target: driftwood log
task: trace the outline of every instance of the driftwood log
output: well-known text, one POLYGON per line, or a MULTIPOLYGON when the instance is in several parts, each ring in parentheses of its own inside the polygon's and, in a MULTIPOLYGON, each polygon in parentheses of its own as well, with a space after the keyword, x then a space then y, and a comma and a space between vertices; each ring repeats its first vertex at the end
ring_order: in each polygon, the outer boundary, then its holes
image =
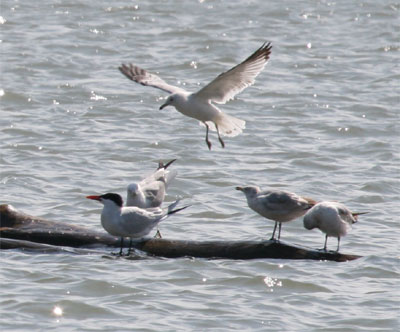
MULTIPOLYGON (((4 204, 0 206, 0 249, 19 249, 38 250, 50 252, 65 251, 70 251, 74 253, 81 253, 94 252, 87 248, 109 247, 120 248, 120 239, 103 232, 99 232, 83 227, 60 222, 55 222, 25 214, 15 209, 10 205, 4 204)), ((264 258, 287 259, 304 259, 338 261, 338 262, 352 260, 362 257, 354 255, 345 254, 329 251, 315 250, 274 241, 198 241, 176 240, 150 238, 132 243, 133 247, 150 255, 170 258, 185 257, 241 259, 257 259, 264 258)), ((123 245, 128 246, 128 239, 123 245)))

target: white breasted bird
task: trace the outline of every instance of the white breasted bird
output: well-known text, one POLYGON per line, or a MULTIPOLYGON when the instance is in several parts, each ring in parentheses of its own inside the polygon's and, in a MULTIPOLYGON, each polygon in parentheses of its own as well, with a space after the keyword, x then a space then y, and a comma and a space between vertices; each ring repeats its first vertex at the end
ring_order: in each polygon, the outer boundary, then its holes
POLYGON ((347 234, 352 227, 352 225, 358 221, 358 215, 364 214, 368 212, 356 213, 352 212, 344 205, 340 203, 331 201, 322 201, 317 204, 307 212, 303 219, 304 227, 309 230, 316 228, 320 229, 324 233, 326 234, 324 246, 323 250, 327 251, 327 243, 328 237, 335 237, 338 239, 337 252, 339 251, 340 239, 347 234))
POLYGON ((269 43, 265 43, 249 57, 238 65, 225 72, 222 73, 209 83, 195 93, 191 93, 179 87, 168 84, 158 76, 132 64, 127 65, 123 64, 119 67, 120 72, 133 81, 143 85, 158 88, 170 94, 165 103, 159 108, 162 109, 169 105, 174 106, 182 114, 198 120, 206 126, 206 142, 209 149, 211 149, 211 143, 208 138, 209 128, 209 124, 214 124, 211 128, 213 131, 215 126, 221 146, 226 146, 220 135, 235 136, 241 133, 245 126, 245 121, 228 115, 222 112, 215 104, 224 104, 246 88, 254 83, 257 76, 264 68, 269 59, 272 47, 269 43))
POLYGON ((283 222, 288 222, 304 215, 316 202, 312 199, 305 197, 298 196, 297 194, 291 192, 280 190, 266 190, 262 191, 258 186, 248 186, 244 187, 236 187, 236 189, 241 191, 246 195, 248 206, 253 210, 262 216, 275 222, 275 224, 271 240, 275 240, 275 233, 278 225, 279 225, 278 240, 280 239, 281 228, 283 222))
POLYGON ((120 255, 122 255, 123 237, 130 237, 130 244, 128 254, 129 255, 131 249, 132 239, 139 239, 149 234, 152 229, 160 222, 165 219, 170 215, 182 210, 188 206, 174 210, 179 201, 178 200, 163 209, 159 207, 154 208, 144 209, 137 207, 123 207, 123 199, 119 194, 113 193, 108 193, 98 196, 92 195, 85 198, 99 201, 104 205, 101 214, 101 223, 104 229, 111 235, 121 237, 121 244, 120 255))
POLYGON ((126 206, 134 206, 142 208, 160 207, 164 200, 167 188, 170 183, 176 176, 178 172, 167 170, 167 168, 177 159, 173 159, 166 164, 160 162, 157 170, 139 182, 129 184, 127 188, 127 197, 126 206))

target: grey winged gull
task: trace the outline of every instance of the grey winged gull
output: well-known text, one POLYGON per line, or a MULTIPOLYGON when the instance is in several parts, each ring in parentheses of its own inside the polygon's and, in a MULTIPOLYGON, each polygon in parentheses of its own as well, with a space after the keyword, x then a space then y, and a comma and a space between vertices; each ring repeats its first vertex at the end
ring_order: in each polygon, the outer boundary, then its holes
POLYGON ((265 218, 275 221, 275 224, 271 240, 275 240, 275 233, 279 223, 278 241, 280 239, 281 227, 283 222, 288 222, 302 216, 317 203, 314 200, 306 197, 303 197, 291 192, 282 190, 262 190, 257 186, 247 186, 245 187, 236 187, 236 189, 241 191, 246 195, 248 206, 253 210, 265 218))
POLYGON ((337 251, 339 251, 340 239, 347 234, 352 227, 352 225, 358 221, 358 215, 365 214, 368 212, 360 212, 358 213, 352 212, 344 205, 338 202, 330 201, 322 201, 317 204, 308 211, 304 217, 303 220, 304 227, 309 230, 316 228, 320 229, 325 234, 325 241, 323 250, 327 251, 327 243, 328 237, 336 237, 338 240, 337 251))
POLYGON ((127 187, 127 197, 126 206, 135 206, 143 208, 159 207, 163 203, 168 185, 177 176, 177 172, 173 170, 171 171, 166 169, 177 159, 173 159, 166 164, 160 162, 156 171, 147 176, 138 183, 130 183, 127 187))
POLYGON ((245 60, 227 71, 222 73, 209 83, 196 92, 192 93, 181 88, 167 83, 157 75, 150 73, 143 69, 133 64, 127 65, 123 64, 118 68, 126 77, 137 83, 147 86, 158 88, 170 94, 165 103, 161 105, 160 110, 169 105, 173 106, 182 114, 198 120, 206 126, 206 144, 211 151, 211 143, 208 137, 210 127, 209 124, 215 124, 210 128, 217 131, 219 141, 222 147, 226 147, 221 135, 224 135, 233 137, 241 133, 245 126, 245 121, 226 114, 219 109, 215 104, 224 104, 246 88, 254 83, 256 78, 264 68, 269 59, 272 47, 270 43, 265 43, 245 60))

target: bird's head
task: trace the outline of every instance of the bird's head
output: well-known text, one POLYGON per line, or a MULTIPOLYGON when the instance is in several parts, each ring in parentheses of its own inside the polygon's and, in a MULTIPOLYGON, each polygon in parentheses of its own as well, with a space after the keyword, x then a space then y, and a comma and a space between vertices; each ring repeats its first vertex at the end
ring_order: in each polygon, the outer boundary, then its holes
POLYGON ((184 103, 187 98, 187 95, 183 93, 174 93, 167 97, 167 98, 164 104, 161 105, 159 109, 161 110, 167 106, 173 106, 178 107, 183 103, 184 103))
POLYGON ((251 197, 255 196, 259 193, 260 189, 259 187, 255 186, 247 186, 243 187, 240 186, 236 187, 236 190, 242 191, 246 196, 247 197, 251 197))
POLYGON ((127 190, 128 194, 132 196, 136 196, 138 193, 139 189, 139 185, 136 183, 132 183, 128 185, 127 190))
POLYGON ((123 205, 123 201, 122 197, 118 194, 114 193, 105 193, 107 194, 99 195, 100 196, 95 195, 87 196, 86 198, 94 200, 100 201, 103 205, 108 204, 112 202, 114 204, 119 207, 122 207, 123 205))

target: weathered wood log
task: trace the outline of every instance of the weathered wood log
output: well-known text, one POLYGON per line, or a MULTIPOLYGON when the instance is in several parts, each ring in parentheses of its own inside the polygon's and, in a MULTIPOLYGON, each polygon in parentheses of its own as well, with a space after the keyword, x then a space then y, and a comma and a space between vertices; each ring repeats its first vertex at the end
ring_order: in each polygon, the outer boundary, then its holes
POLYGON ((17 249, 35 252, 48 253, 61 253, 84 254, 102 254, 105 252, 97 250, 80 248, 76 248, 64 246, 58 246, 40 243, 22 240, 6 238, 2 237, 0 240, 0 249, 17 249))
MULTIPOLYGON (((186 257, 244 259, 268 258, 287 259, 305 259, 339 261, 353 260, 362 257, 360 256, 315 250, 274 241, 187 241, 149 238, 134 242, 133 247, 152 255, 171 258, 186 257)), ((74 247, 78 248, 98 246, 120 247, 120 240, 104 232, 97 232, 85 227, 78 226, 60 222, 54 222, 22 213, 18 211, 9 205, 3 204, 0 208, 0 237, 4 240, 0 243, 2 249, 20 248, 40 249, 46 249, 45 245, 74 247), (14 241, 5 241, 8 239, 14 239, 14 241)), ((124 247, 127 247, 129 241, 125 241, 124 247)))

